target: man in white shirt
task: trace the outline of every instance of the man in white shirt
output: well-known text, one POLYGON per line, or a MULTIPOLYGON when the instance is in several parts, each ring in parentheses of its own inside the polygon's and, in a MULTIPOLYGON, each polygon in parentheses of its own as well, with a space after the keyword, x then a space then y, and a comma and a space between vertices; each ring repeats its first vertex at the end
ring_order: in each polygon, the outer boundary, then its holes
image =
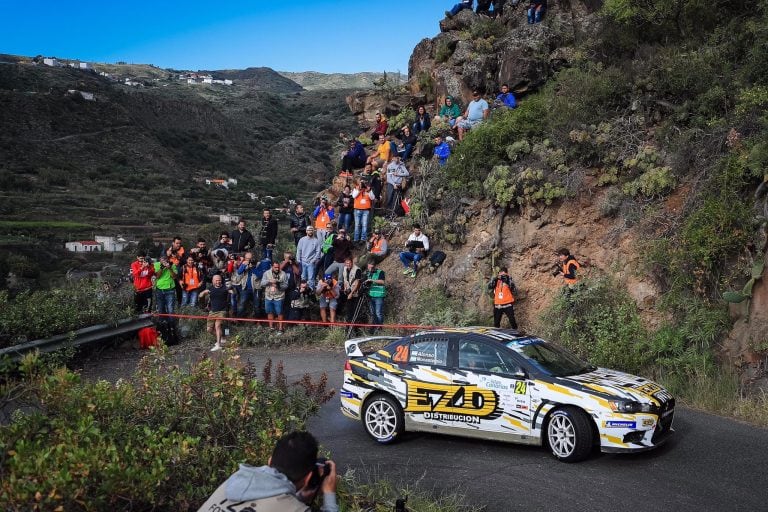
POLYGON ((386 193, 387 201, 386 210, 393 210, 396 206, 395 202, 396 190, 403 190, 406 178, 411 175, 399 156, 394 156, 392 162, 388 165, 386 177, 387 183, 387 189, 386 193))
POLYGON ((419 263, 430 249, 429 240, 427 236, 422 232, 420 224, 414 224, 413 227, 414 230, 406 242, 406 251, 400 252, 399 256, 404 268, 403 274, 414 278, 416 277, 419 263))

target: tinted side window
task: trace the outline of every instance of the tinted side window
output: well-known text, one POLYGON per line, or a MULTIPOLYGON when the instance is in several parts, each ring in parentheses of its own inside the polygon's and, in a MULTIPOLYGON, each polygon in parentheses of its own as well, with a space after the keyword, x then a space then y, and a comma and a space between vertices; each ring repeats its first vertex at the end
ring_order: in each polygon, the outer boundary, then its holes
POLYGON ((411 343, 410 348, 410 364, 424 364, 440 366, 446 366, 448 361, 448 339, 422 339, 411 343))
POLYGON ((519 372, 520 369, 512 357, 503 350, 485 343, 473 340, 467 340, 463 339, 459 341, 458 354, 458 364, 459 368, 472 371, 484 371, 494 373, 513 374, 519 372))

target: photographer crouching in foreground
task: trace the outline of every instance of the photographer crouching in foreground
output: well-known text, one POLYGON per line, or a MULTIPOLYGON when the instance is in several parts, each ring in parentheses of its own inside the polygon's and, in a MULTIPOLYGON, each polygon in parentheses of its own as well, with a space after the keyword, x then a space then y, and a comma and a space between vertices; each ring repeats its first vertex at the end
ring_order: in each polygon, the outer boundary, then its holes
POLYGON ((322 491, 323 501, 321 512, 339 512, 336 497, 337 476, 335 463, 330 460, 318 459, 318 444, 313 435, 307 432, 290 432, 279 439, 266 466, 256 467, 241 464, 239 470, 227 479, 202 506, 197 512, 253 512, 309 512, 311 504, 318 492, 322 491))

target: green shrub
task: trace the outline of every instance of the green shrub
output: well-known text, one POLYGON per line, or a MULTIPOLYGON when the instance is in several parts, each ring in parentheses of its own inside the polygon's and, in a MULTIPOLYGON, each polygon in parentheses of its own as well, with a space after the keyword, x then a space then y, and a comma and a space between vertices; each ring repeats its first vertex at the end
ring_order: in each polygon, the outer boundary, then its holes
POLYGON ((441 39, 437 44, 435 50, 435 59, 437 63, 444 63, 448 61, 452 55, 454 51, 456 46, 456 42, 445 39, 441 39))
POLYGON ((0 501, 10 510, 59 510, 76 511, 127 510, 193 510, 244 461, 258 465, 266 463, 276 439, 285 431, 304 428, 307 420, 332 393, 327 392, 325 375, 316 383, 307 375, 296 385, 289 385, 280 365, 274 370, 269 362, 258 380, 253 367, 242 365, 233 353, 216 360, 202 360, 186 372, 167 361, 162 350, 144 359, 133 382, 83 382, 78 375, 62 368, 48 375, 33 369, 35 363, 28 359, 23 366, 27 372, 23 383, 38 407, 17 412, 10 424, 0 427, 0 501))
POLYGON ((506 27, 502 24, 490 19, 482 19, 472 24, 469 30, 470 36, 473 40, 492 38, 490 37, 497 38, 506 34, 506 27))
POLYGON ((676 183, 676 179, 670 167, 658 167, 647 171, 635 180, 624 185, 623 189, 624 193, 630 196, 635 196, 641 194, 648 198, 661 196, 674 189, 676 183))
POLYGON ((564 187, 552 182, 540 168, 536 170, 529 168, 514 170, 509 166, 501 165, 495 167, 484 183, 484 188, 486 196, 491 198, 496 204, 502 206, 511 204, 518 206, 530 205, 540 202, 549 205, 556 199, 564 197, 567 193, 564 187))
POLYGON ((445 290, 439 287, 423 289, 418 292, 416 299, 406 311, 406 319, 408 323, 426 326, 468 326, 480 324, 477 310, 468 307, 461 299, 448 296, 445 290))
POLYGON ((396 134, 405 126, 409 126, 416 120, 416 113, 412 107, 408 106, 403 108, 396 116, 390 118, 388 124, 389 133, 396 134))

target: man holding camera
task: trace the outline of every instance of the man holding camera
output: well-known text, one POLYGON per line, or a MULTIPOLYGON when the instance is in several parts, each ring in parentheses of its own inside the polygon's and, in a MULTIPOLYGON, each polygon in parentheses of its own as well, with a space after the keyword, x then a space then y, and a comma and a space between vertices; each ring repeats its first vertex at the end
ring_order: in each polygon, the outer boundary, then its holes
POLYGON ((352 323, 354 320, 354 316, 360 297, 359 293, 362 283, 362 270, 354 264, 351 256, 345 259, 343 266, 339 273, 340 291, 339 303, 345 308, 346 318, 347 323, 352 323))
POLYGON ((134 301, 136 314, 140 314, 150 312, 152 305, 152 278, 155 274, 154 268, 148 259, 145 251, 140 251, 137 255, 136 261, 132 262, 130 269, 130 274, 133 280, 134 292, 134 301))
POLYGON ((557 252, 558 262, 554 265, 552 275, 556 277, 557 275, 562 274, 566 285, 569 289, 578 283, 578 278, 577 274, 580 269, 580 264, 571 254, 568 248, 560 248, 557 252))
POLYGON ((417 223, 413 225, 414 232, 409 237, 406 242, 406 251, 401 252, 399 256, 404 268, 403 274, 410 277, 415 278, 417 274, 419 263, 429 250, 430 246, 428 237, 422 232, 420 224, 417 223))
POLYGON ((327 226, 335 217, 335 210, 333 206, 329 204, 328 198, 326 196, 322 196, 318 205, 315 209, 313 215, 315 219, 315 230, 320 241, 324 241, 328 235, 327 226))
POLYGON ((247 302, 251 301, 253 310, 254 318, 260 318, 262 309, 261 305, 262 295, 262 277, 272 266, 271 262, 266 259, 259 261, 255 261, 253 253, 249 251, 245 253, 242 261, 236 270, 233 277, 233 281, 239 285, 237 305, 237 316, 242 318, 246 316, 245 311, 247 302))
POLYGON ((218 512, 222 511, 243 512, 310 512, 310 505, 318 493, 322 493, 323 503, 320 512, 339 512, 336 497, 337 476, 335 463, 330 460, 318 459, 318 442, 309 432, 291 432, 278 440, 266 466, 254 467, 242 463, 236 473, 229 477, 199 509, 198 512, 218 512))
POLYGON ((491 280, 488 285, 488 289, 494 293, 494 327, 500 328, 502 315, 506 314, 510 324, 510 328, 517 329, 517 325, 514 314, 513 304, 515 301, 514 293, 517 291, 515 285, 508 273, 508 269, 502 266, 499 270, 498 275, 491 280))
POLYGON ((353 243, 361 242, 366 242, 368 237, 368 225, 373 202, 377 198, 371 189, 369 182, 361 180, 356 186, 352 192, 352 196, 354 201, 354 210, 355 228, 353 238, 353 243))
POLYGON ((273 321, 276 317, 278 321, 277 324, 278 335, 283 333, 283 304, 285 296, 285 292, 288 288, 288 277, 286 273, 280 270, 280 263, 276 261, 272 265, 271 270, 264 273, 261 283, 264 290, 265 309, 269 322, 269 328, 274 329, 273 321))
POLYGON ((169 260, 169 257, 163 254, 158 261, 154 263, 154 273, 156 277, 155 285, 157 302, 157 312, 161 314, 173 314, 175 309, 176 299, 176 281, 178 277, 178 267, 169 260))
POLYGON ((333 251, 333 262, 324 269, 324 274, 335 274, 340 277, 346 260, 351 258, 352 255, 353 245, 352 241, 348 237, 346 229, 341 228, 332 243, 333 251))
POLYGON ((320 314, 322 322, 326 322, 335 323, 336 313, 340 291, 338 281, 330 274, 325 274, 322 279, 318 284, 316 291, 319 301, 320 314))

